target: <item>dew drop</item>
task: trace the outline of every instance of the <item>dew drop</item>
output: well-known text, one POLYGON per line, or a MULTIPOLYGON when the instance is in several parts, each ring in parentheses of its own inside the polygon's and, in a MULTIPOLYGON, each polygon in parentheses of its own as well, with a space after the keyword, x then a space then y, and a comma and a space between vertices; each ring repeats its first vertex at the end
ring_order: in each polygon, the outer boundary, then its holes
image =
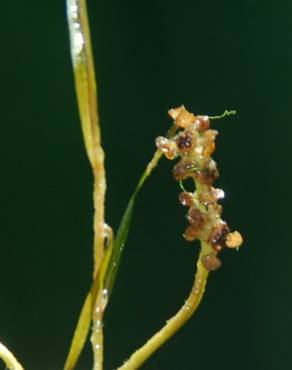
POLYGON ((187 301, 184 307, 185 310, 188 311, 190 310, 191 306, 192 305, 188 302, 187 301))
POLYGON ((104 310, 108 302, 109 296, 108 291, 107 289, 103 289, 102 292, 101 305, 103 310, 104 310))
MULTIPOLYGON (((74 51, 76 54, 80 54, 83 48, 85 43, 83 35, 81 32, 75 32, 73 40, 73 45, 74 51)), ((73 27, 77 28, 75 26, 73 27)), ((73 24, 75 25, 75 23, 73 24)))
POLYGON ((221 189, 217 189, 215 190, 216 198, 219 199, 223 199, 225 196, 225 194, 223 190, 221 189))

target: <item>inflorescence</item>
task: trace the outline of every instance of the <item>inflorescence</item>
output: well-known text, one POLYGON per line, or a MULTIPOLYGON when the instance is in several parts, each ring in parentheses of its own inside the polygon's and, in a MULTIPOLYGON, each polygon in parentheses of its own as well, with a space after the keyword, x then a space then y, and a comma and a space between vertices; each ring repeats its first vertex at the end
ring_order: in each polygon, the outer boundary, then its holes
POLYGON ((221 265, 221 261, 216 255, 224 248, 238 248, 242 243, 242 237, 238 231, 231 232, 226 222, 221 219, 222 206, 217 202, 225 196, 223 190, 214 188, 213 184, 219 175, 216 162, 210 157, 215 149, 215 141, 218 131, 210 129, 210 120, 208 116, 196 116, 186 110, 184 106, 173 109, 170 109, 168 113, 173 119, 178 131, 173 138, 158 137, 156 140, 156 145, 166 158, 171 159, 181 158, 173 168, 173 175, 175 180, 179 181, 183 189, 182 182, 188 178, 194 179, 195 189, 193 193, 185 190, 179 194, 179 200, 182 205, 189 208, 187 215, 188 225, 183 235, 187 241, 193 241, 197 239, 209 247, 207 253, 202 256, 202 262, 207 269, 211 271, 218 269, 221 265))

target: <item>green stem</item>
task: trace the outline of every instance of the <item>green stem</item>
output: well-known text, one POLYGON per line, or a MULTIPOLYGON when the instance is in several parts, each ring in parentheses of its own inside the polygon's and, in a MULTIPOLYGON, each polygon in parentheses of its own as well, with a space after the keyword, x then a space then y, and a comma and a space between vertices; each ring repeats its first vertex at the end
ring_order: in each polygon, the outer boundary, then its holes
POLYGON ((1 343, 0 344, 0 357, 4 362, 7 368, 11 370, 24 370, 22 366, 18 361, 10 350, 1 343))
POLYGON ((171 318, 166 322, 165 326, 149 339, 144 345, 134 352, 130 358, 120 367, 116 370, 133 370, 137 369, 161 346, 169 339, 186 323, 196 310, 200 303, 204 293, 209 271, 204 267, 201 261, 201 256, 205 253, 209 246, 202 246, 201 252, 198 259, 197 265, 197 269, 194 280, 193 286, 189 295, 189 296, 179 311, 171 318))

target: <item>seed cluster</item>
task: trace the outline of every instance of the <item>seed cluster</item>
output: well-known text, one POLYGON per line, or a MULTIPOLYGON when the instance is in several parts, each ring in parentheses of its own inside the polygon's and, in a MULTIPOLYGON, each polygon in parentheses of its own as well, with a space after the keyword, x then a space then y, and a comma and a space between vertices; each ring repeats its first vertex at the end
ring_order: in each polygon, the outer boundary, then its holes
POLYGON ((184 233, 184 238, 188 241, 192 241, 197 239, 211 247, 209 252, 202 257, 202 262, 209 271, 215 270, 221 266, 221 262, 217 255, 224 247, 233 248, 238 248, 242 243, 242 237, 238 231, 231 232, 226 222, 221 219, 222 207, 217 201, 224 197, 223 190, 214 188, 213 184, 219 175, 216 162, 210 157, 215 149, 215 140, 218 132, 210 128, 210 121, 208 116, 196 116, 186 110, 184 106, 169 110, 168 114, 172 117, 177 128, 177 132, 175 136, 171 138, 159 137, 156 140, 156 145, 161 152, 170 160, 179 158, 173 169, 173 175, 176 180, 181 182, 188 178, 193 178, 196 189, 194 193, 185 191, 179 194, 179 200, 182 205, 188 207, 188 212, 186 217, 188 221, 187 227, 184 233))

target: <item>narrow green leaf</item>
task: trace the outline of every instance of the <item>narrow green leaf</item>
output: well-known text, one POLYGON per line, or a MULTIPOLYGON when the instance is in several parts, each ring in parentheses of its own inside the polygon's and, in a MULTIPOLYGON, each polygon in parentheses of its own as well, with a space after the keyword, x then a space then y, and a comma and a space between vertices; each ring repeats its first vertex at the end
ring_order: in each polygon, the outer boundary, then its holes
POLYGON ((110 297, 114 285, 122 254, 128 234, 130 225, 132 219, 135 202, 136 197, 137 193, 135 192, 131 198, 129 202, 125 211, 116 236, 114 243, 113 251, 110 263, 106 274, 104 287, 107 289, 109 297, 110 297))
POLYGON ((100 134, 98 108, 97 94, 97 90, 90 34, 86 2, 86 0, 66 0, 66 6, 67 18, 69 29, 71 57, 72 61, 75 81, 75 87, 76 91, 82 130, 86 149, 91 164, 94 168, 95 155, 95 149, 99 146, 100 140, 100 134))
MULTIPOLYGON (((128 204, 123 216, 114 241, 113 250, 110 262, 105 277, 104 283, 105 283, 104 287, 108 292, 109 298, 113 289, 116 278, 122 255, 127 238, 133 214, 136 198, 139 192, 144 184, 146 180, 151 174, 153 170, 157 165, 162 155, 162 154, 158 149, 154 155, 152 159, 148 164, 145 171, 142 175, 134 192, 128 203, 128 204)), ((176 133, 177 128, 174 124, 168 132, 167 137, 171 137, 176 133)))
POLYGON ((76 365, 81 353, 87 338, 90 326, 91 321, 92 305, 92 295, 91 290, 87 295, 81 311, 75 331, 67 358, 65 363, 64 370, 70 370, 74 369, 76 365))

